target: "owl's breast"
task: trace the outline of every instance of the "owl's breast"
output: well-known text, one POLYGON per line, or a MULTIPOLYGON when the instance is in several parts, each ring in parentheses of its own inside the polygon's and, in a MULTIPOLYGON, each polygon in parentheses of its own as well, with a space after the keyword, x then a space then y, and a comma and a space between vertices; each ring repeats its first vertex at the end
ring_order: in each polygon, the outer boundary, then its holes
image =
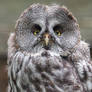
POLYGON ((32 57, 30 60, 25 63, 25 67, 24 68, 21 72, 21 77, 20 79, 22 88, 25 90, 28 90, 28 92, 83 92, 82 86, 79 79, 78 78, 78 77, 75 70, 71 64, 67 61, 58 56, 54 56, 48 55, 45 56, 43 55, 40 56, 32 57))

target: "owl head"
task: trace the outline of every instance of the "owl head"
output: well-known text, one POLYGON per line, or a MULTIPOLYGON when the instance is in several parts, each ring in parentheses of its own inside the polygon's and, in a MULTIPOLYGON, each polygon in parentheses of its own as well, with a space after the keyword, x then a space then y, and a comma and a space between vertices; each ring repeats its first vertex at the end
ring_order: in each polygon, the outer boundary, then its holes
POLYGON ((47 50, 52 51, 57 53, 61 51, 66 51, 71 49, 77 44, 80 39, 80 33, 77 21, 73 15, 72 14, 66 7, 57 5, 49 5, 51 6, 38 4, 33 4, 23 12, 17 21, 15 29, 16 37, 16 42, 20 48, 21 50, 29 52, 36 53, 43 50, 47 50))

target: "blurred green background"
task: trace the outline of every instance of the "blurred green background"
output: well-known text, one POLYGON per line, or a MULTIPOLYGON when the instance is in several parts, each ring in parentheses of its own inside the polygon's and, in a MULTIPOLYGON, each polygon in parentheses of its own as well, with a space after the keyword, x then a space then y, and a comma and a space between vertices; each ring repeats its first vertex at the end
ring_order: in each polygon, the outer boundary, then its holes
POLYGON ((6 69, 5 71, 6 64, 7 48, 7 42, 10 32, 13 32, 14 30, 14 28, 16 21, 20 15, 22 11, 28 7, 30 5, 34 3, 50 4, 55 3, 60 5, 64 5, 68 7, 69 9, 74 15, 77 19, 80 26, 81 36, 82 34, 82 39, 89 43, 91 48, 92 44, 92 0, 0 0, 0 75, 1 73, 0 77, 0 92, 5 92, 5 91, 1 89, 5 89, 5 85, 7 85, 7 78, 2 76, 6 76, 6 69), (4 74, 2 74, 3 71, 4 74), (6 84, 3 83, 5 82, 6 84))

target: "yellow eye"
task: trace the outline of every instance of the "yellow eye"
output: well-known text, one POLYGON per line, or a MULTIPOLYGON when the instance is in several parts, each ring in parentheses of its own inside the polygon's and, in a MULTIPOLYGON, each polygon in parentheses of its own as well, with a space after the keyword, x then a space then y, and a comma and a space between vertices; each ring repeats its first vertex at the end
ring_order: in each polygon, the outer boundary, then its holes
POLYGON ((39 34, 40 30, 36 30, 32 33, 35 35, 39 34))
POLYGON ((55 33, 59 36, 61 36, 61 32, 58 30, 56 30, 55 33))
POLYGON ((59 23, 57 26, 56 24, 53 28, 53 30, 57 36, 61 36, 61 35, 63 32, 63 28, 59 23))
POLYGON ((41 28, 38 24, 34 24, 31 29, 33 34, 35 35, 35 36, 39 34, 41 30, 41 28))

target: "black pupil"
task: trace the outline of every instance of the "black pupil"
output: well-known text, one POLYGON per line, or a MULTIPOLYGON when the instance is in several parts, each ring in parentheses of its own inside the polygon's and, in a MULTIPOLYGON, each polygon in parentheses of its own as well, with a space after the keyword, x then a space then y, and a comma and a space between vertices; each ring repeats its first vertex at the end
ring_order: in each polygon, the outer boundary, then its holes
POLYGON ((60 31, 56 31, 57 35, 59 32, 60 31))
POLYGON ((62 33, 63 29, 61 26, 62 25, 57 25, 53 28, 54 32, 56 32, 57 35, 59 32, 62 33), (57 32, 57 30, 58 30, 58 31, 57 32))
POLYGON ((35 32, 38 34, 39 32, 40 31, 35 32))
POLYGON ((37 34, 41 31, 41 27, 37 24, 36 24, 32 26, 32 31, 34 34, 35 30, 37 34))
POLYGON ((35 24, 35 29, 39 30, 40 32, 41 28, 39 25, 35 24))

